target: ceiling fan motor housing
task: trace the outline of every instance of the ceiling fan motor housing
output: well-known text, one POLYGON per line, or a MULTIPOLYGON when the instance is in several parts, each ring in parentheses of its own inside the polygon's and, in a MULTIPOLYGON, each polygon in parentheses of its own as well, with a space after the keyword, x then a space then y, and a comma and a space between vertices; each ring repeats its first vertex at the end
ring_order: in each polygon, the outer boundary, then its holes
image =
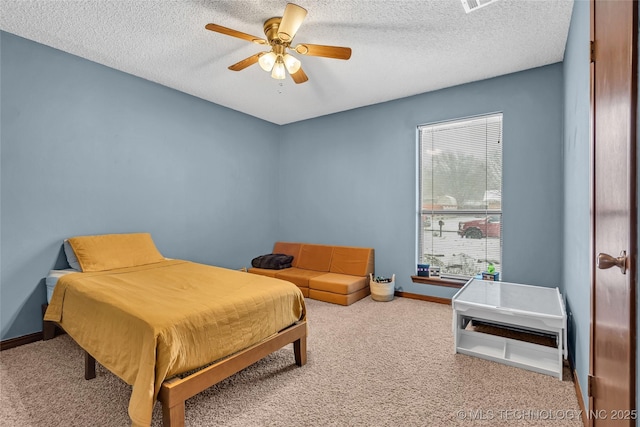
POLYGON ((265 21, 263 28, 268 41, 270 45, 274 46, 279 44, 287 47, 289 46, 290 42, 283 42, 278 36, 278 30, 282 17, 273 17, 265 21))

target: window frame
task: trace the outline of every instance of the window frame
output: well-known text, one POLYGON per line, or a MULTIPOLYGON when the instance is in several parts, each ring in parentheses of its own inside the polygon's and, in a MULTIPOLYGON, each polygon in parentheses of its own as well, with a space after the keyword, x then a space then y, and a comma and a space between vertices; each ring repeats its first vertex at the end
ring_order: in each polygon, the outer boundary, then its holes
MULTIPOLYGON (((437 214, 450 215, 481 215, 478 219, 487 218, 487 227, 489 222, 488 218, 496 215, 500 217, 499 255, 500 261, 500 275, 504 276, 503 253, 503 221, 504 213, 502 207, 502 201, 504 166, 503 158, 504 126, 504 114, 501 110, 494 112, 421 124, 416 127, 416 166, 417 170, 416 207, 416 263, 420 265, 423 261, 425 243, 424 239, 425 233, 423 226, 423 218, 429 216, 432 222, 437 214), (423 158, 422 135, 423 129, 442 125, 469 122, 480 119, 493 117, 500 116, 500 130, 499 134, 500 154, 500 208, 489 208, 490 204, 487 199, 484 207, 480 209, 424 209, 423 188, 423 158)), ((474 276, 443 272, 439 279, 427 277, 413 276, 414 282, 436 284, 441 281, 457 287, 474 276)), ((485 189, 485 197, 489 191, 487 182, 485 189)), ((435 198, 432 192, 431 201, 435 198)), ((488 164, 484 167, 488 169, 488 164)))

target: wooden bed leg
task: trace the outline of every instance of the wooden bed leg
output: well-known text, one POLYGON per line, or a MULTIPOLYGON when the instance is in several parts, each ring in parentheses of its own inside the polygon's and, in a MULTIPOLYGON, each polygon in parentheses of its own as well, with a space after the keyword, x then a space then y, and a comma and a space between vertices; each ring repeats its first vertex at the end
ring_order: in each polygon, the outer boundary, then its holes
POLYGON ((294 350, 295 361, 298 366, 302 366, 306 364, 307 360, 306 337, 305 336, 293 342, 294 350))
MULTIPOLYGON (((42 324, 43 332, 43 340, 47 340, 52 339, 55 337, 56 330, 56 326, 54 322, 48 321, 43 320, 42 324)), ((48 306, 48 304, 42 304, 41 308, 43 317, 44 317, 45 314, 48 306)))
POLYGON ((184 427, 185 415, 185 403, 186 402, 182 401, 172 407, 167 407, 169 406, 162 401, 163 427, 184 427))
POLYGON ((43 340, 49 340, 54 338, 55 336, 56 330, 56 326, 54 322, 46 321, 43 320, 43 340))
POLYGON ((94 357, 92 357, 89 353, 85 351, 85 379, 88 380, 92 379, 96 377, 96 371, 95 366, 96 362, 94 357))

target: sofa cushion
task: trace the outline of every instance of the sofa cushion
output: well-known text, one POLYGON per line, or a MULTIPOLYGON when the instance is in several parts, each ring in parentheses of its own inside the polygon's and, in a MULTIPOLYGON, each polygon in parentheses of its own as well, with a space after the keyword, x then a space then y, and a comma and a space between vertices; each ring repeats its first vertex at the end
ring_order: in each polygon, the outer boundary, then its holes
MULTIPOLYGON (((346 306, 351 304, 365 297, 370 294, 370 290, 368 286, 364 288, 351 294, 343 295, 324 291, 309 289, 308 290, 308 295, 304 295, 312 299, 346 306)), ((307 289, 303 289, 303 294, 307 289)))
POLYGON ((329 272, 359 276, 367 276, 371 273, 373 273, 374 259, 374 250, 370 248, 351 247, 341 246, 334 247, 329 272))
POLYGON ((273 249, 273 253, 280 253, 289 255, 293 256, 292 267, 297 267, 299 259, 302 243, 282 242, 276 242, 273 249))
POLYGON ((331 273, 327 273, 309 279, 309 288, 311 289, 341 294, 350 294, 368 286, 368 278, 366 277, 341 274, 331 273))
POLYGON ((320 272, 311 270, 307 270, 298 268, 290 268, 283 270, 276 270, 276 274, 275 277, 279 279, 286 280, 295 284, 299 287, 308 288, 309 284, 309 279, 313 278, 313 277, 325 274, 324 272, 320 272))
POLYGON ((330 268, 331 264, 332 255, 334 248, 333 246, 309 244, 303 244, 300 251, 299 261, 297 265, 298 268, 320 272, 328 272, 330 268))
POLYGON ((280 270, 268 269, 251 267, 248 270, 249 273, 257 274, 270 277, 276 277, 276 273, 280 272, 285 270, 280 270))

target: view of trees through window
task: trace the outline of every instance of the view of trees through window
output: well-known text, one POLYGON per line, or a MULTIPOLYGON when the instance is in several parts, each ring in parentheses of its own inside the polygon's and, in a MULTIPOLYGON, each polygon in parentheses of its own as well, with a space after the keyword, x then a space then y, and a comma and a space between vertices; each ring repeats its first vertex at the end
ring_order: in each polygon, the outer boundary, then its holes
POLYGON ((502 177, 502 113, 422 126, 419 127, 420 160, 419 175, 420 188, 419 235, 419 263, 441 267, 441 275, 461 276, 470 277, 485 271, 491 263, 497 272, 501 271, 502 223, 501 201, 502 177))

